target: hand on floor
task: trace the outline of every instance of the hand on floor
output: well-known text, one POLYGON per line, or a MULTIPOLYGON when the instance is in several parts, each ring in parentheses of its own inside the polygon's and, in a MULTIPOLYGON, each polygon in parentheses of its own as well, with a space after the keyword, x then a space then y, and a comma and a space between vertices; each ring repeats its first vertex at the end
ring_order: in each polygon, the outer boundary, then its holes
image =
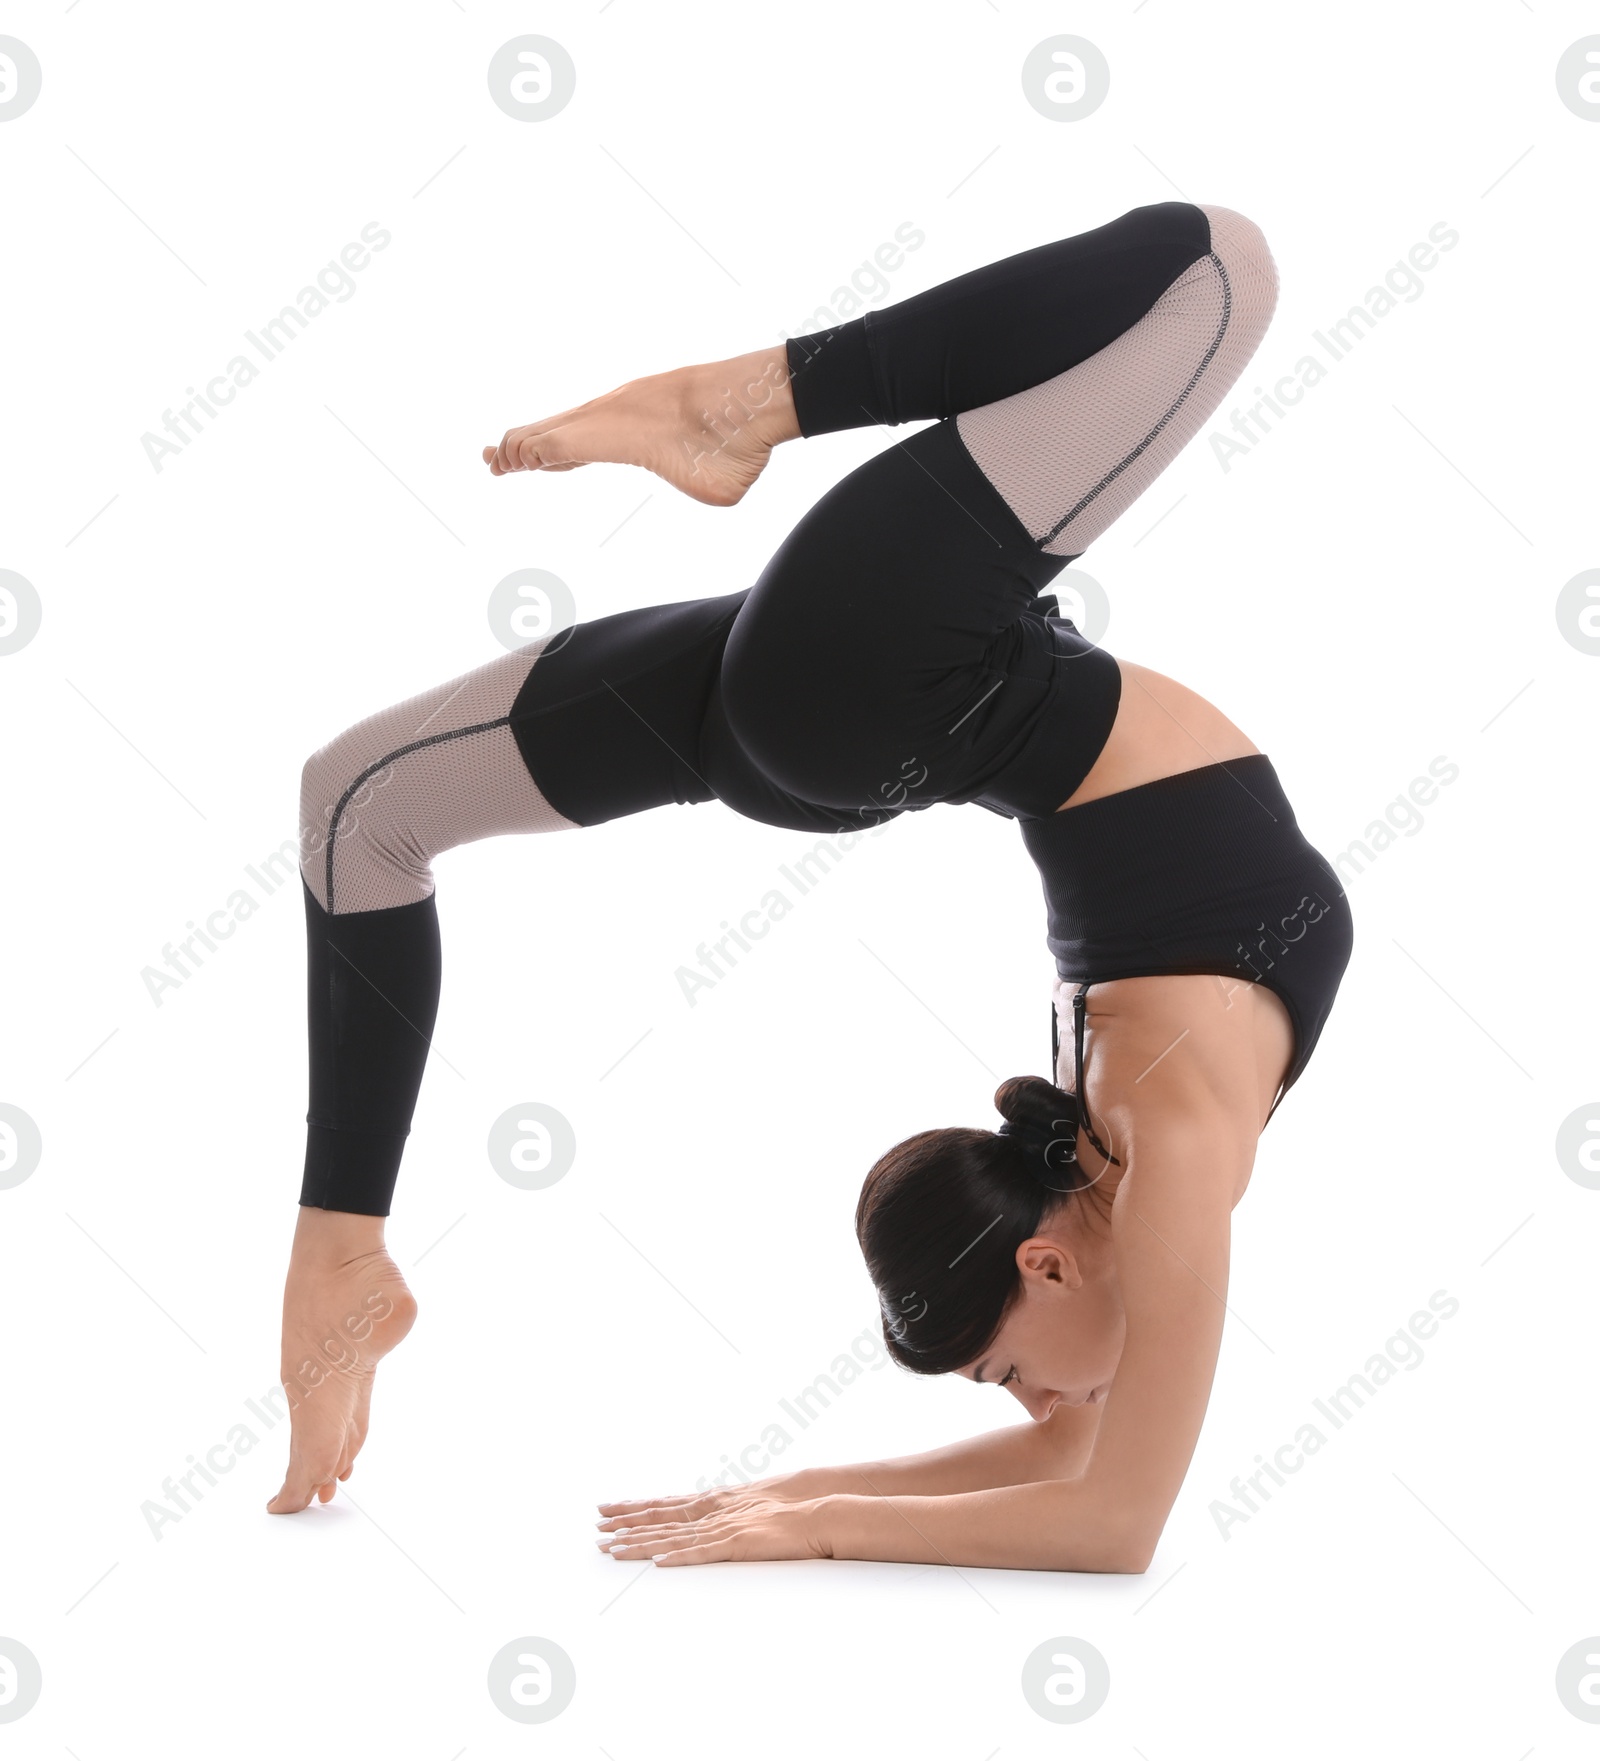
POLYGON ((602 1505, 600 1548, 620 1560, 652 1560, 659 1565, 687 1565, 735 1560, 780 1560, 831 1557, 819 1520, 822 1499, 785 1499, 754 1487, 708 1493, 602 1505))

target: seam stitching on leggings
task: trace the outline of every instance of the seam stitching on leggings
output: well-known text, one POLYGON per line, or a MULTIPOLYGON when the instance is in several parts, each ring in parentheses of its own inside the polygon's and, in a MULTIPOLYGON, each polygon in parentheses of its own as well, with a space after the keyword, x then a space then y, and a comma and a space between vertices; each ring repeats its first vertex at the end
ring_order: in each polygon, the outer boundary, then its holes
POLYGON ((882 413, 880 425, 898 425, 898 420, 891 408, 884 365, 874 332, 876 314, 870 310, 862 314, 862 332, 871 366, 872 379, 882 413))
POLYGON ((1216 333, 1211 344, 1186 385, 1149 433, 1114 466, 1048 531, 1036 543, 1036 547, 1042 549, 1056 538, 1070 523, 1147 449, 1165 428, 1192 391, 1218 350, 1229 326, 1232 305, 1231 286, 1225 267, 1214 250, 1206 254, 1220 276, 1223 294, 1223 310, 1216 333))
POLYGON ((416 740, 393 750, 364 769, 346 789, 337 803, 329 825, 325 880, 328 914, 334 913, 334 856, 340 819, 351 798, 366 780, 390 764, 414 751, 456 739, 509 726, 511 717, 507 714, 494 720, 416 740))

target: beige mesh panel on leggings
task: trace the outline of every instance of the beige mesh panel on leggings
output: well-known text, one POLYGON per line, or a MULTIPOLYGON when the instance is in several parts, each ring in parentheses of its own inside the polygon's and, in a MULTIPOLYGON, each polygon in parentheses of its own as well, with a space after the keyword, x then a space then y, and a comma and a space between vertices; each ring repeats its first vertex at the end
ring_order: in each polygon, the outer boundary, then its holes
POLYGON ((1254 222, 1226 208, 1199 204, 1211 223, 1211 251, 1184 271, 1138 322, 1093 356, 1054 378, 956 417, 959 435, 973 458, 1046 555, 1078 556, 1135 500, 1212 415, 1256 349, 1277 304, 1278 276, 1268 245, 1254 222))
POLYGON ((548 636, 354 724, 314 754, 303 767, 301 800, 301 872, 317 901, 331 914, 371 911, 419 902, 433 892, 432 859, 451 847, 501 834, 571 829, 574 825, 547 802, 532 779, 509 726, 509 710, 548 636))

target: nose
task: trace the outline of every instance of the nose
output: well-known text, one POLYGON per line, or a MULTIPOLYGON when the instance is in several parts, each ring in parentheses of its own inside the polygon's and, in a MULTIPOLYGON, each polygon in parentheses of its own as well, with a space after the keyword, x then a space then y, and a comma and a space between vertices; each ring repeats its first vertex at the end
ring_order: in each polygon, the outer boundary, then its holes
POLYGON ((1038 1421, 1048 1418, 1063 1398, 1058 1392, 1050 1391, 1032 1392, 1014 1386, 1012 1392, 1031 1418, 1038 1421))

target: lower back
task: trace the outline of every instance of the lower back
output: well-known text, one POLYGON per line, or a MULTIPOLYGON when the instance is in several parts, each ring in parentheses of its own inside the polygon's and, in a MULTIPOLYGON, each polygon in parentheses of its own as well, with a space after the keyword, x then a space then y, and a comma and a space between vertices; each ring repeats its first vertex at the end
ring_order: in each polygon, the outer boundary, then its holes
POLYGON ((1247 756, 1259 750, 1237 726, 1200 695, 1160 672, 1118 658, 1123 684, 1115 722, 1104 747, 1078 789, 1060 807, 1065 808, 1205 765, 1247 756))

